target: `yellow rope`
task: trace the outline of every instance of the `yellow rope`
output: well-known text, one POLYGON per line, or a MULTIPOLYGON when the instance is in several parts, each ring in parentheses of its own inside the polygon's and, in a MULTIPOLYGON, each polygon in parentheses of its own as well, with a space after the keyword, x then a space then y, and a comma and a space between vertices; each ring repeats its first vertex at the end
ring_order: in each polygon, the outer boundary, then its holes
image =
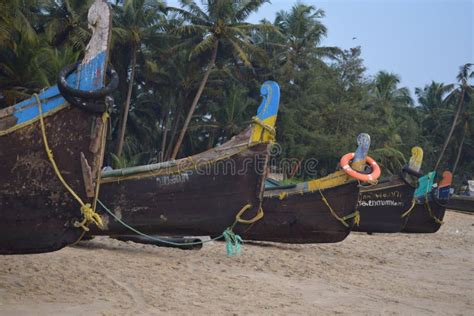
POLYGON ((360 224, 360 213, 357 209, 355 212, 348 215, 344 217, 343 218, 344 221, 348 219, 349 219, 353 218, 353 222, 355 226, 359 226, 360 224))
POLYGON ((252 122, 257 125, 258 125, 263 128, 262 129, 267 131, 269 133, 270 137, 269 137, 271 142, 275 141, 276 137, 276 131, 274 127, 267 124, 266 124, 256 116, 255 115, 252 119, 252 122))
POLYGON ((429 202, 427 198, 425 196, 425 201, 424 206, 425 204, 425 209, 427 209, 431 218, 436 222, 434 223, 440 224, 438 225, 443 225, 444 223, 444 222, 435 216, 429 204, 429 202))
POLYGON ((349 228, 350 227, 348 223, 345 221, 348 219, 354 218, 354 224, 358 226, 360 222, 360 215, 359 211, 356 210, 355 212, 348 215, 344 217, 339 217, 332 207, 330 205, 328 201, 320 189, 318 189, 323 201, 326 205, 330 211, 334 218, 335 218, 342 223, 345 227, 349 228))
POLYGON ((404 218, 410 214, 414 208, 415 204, 416 206, 416 201, 414 198, 412 201, 412 204, 408 210, 404 212, 401 216, 401 218, 404 218))
POLYGON ((78 195, 68 184, 63 177, 54 159, 53 153, 49 146, 46 133, 44 119, 43 120, 42 104, 37 94, 34 94, 38 107, 39 111, 39 115, 40 125, 42 133, 43 141, 46 153, 51 164, 58 178, 67 190, 76 200, 81 206, 80 210, 84 217, 84 219, 80 222, 75 222, 73 226, 82 228, 86 231, 89 231, 88 224, 92 222, 96 224, 99 227, 103 227, 103 223, 101 217, 92 208, 90 203, 84 203, 78 195))
POLYGON ((256 215, 251 219, 247 220, 242 218, 241 216, 248 210, 253 206, 250 204, 246 204, 237 214, 235 218, 235 223, 231 226, 233 227, 237 223, 245 224, 249 225, 254 223, 263 218, 264 214, 264 212, 262 206, 260 205, 256 215))
POLYGON ((281 192, 278 196, 279 199, 282 200, 286 198, 287 196, 288 198, 288 192, 281 192))
MULTIPOLYGON (((432 210, 429 204, 428 193, 428 188, 425 192, 424 199, 424 206, 425 208, 428 212, 430 216, 437 224, 442 225, 443 223, 443 221, 442 221, 436 217, 432 211, 432 210)), ((433 173, 434 175, 437 173, 433 173)))

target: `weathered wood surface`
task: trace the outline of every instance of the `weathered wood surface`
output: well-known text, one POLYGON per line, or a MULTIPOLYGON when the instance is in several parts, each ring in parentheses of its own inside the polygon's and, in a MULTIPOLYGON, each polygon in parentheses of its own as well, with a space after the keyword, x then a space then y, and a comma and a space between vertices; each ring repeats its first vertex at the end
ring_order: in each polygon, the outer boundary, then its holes
MULTIPOLYGON (((0 112, 0 245, 0 254, 38 253, 57 250, 76 241, 82 233, 82 229, 73 227, 74 221, 82 219, 79 203, 73 199, 61 183, 54 172, 45 150, 39 120, 39 109, 36 99, 33 97, 0 112)), ((77 108, 70 107, 59 93, 58 88, 54 85, 40 94, 47 138, 61 173, 67 182, 85 202, 91 202, 86 193, 81 164, 81 151, 84 155, 83 164, 90 165, 92 176, 98 175, 102 152, 94 142, 94 137, 91 132, 97 124, 98 115, 85 112, 77 108), (91 152, 88 148, 93 148, 96 152, 91 152)), ((74 74, 67 79, 69 83, 83 90, 94 90, 103 86, 110 40, 111 12, 105 0, 95 0, 90 9, 88 17, 89 26, 94 33, 85 53, 85 59, 82 63, 79 77, 74 74)), ((86 182, 90 184, 90 178, 86 182)))
POLYGON ((405 212, 409 210, 413 203, 415 188, 403 181, 400 177, 396 176, 388 181, 380 183, 376 185, 361 189, 357 208, 360 213, 360 225, 352 227, 354 231, 374 233, 396 233, 401 231, 406 222, 406 217, 401 217, 405 212))
MULTIPOLYGON (((236 176, 217 174, 213 176, 204 176, 189 172, 180 175, 153 177, 143 179, 112 183, 105 183, 101 188, 103 201, 115 215, 133 227, 145 233, 173 236, 207 235, 216 236, 222 233, 224 229, 232 224, 238 211, 248 202, 255 206, 243 216, 250 219, 257 213, 259 201, 255 196, 259 189, 261 177, 251 174, 236 176)), ((282 200, 276 195, 272 196, 266 192, 263 202, 264 217, 253 225, 237 224, 233 230, 246 239, 252 240, 291 243, 325 243, 342 241, 350 232, 351 228, 345 226, 332 215, 318 191, 301 193, 299 189, 286 189, 290 194, 282 200)), ((332 207, 341 218, 354 212, 359 192, 357 182, 352 182, 322 191, 332 207)), ((93 229, 93 235, 122 235, 131 234, 128 230, 103 211, 102 215, 106 223, 106 230, 93 229)), ((232 157, 238 169, 243 166, 242 162, 252 155, 264 155, 263 148, 232 157)), ((263 158, 255 157, 259 164, 263 164, 263 158)), ((347 222, 352 226, 353 220, 348 218, 347 222)))
MULTIPOLYGON (((268 144, 259 144, 248 148, 247 144, 252 130, 248 130, 224 145, 194 156, 180 160, 161 169, 143 173, 137 178, 108 177, 104 179, 101 188, 101 200, 118 217, 133 227, 145 233, 173 236, 207 235, 218 236, 235 221, 235 216, 243 206, 249 203, 254 207, 246 213, 250 216, 258 210, 263 192, 262 181, 265 177, 265 168, 268 158, 268 144), (191 167, 194 162, 201 166, 197 170, 191 167)), ((93 229, 93 235, 116 235, 131 234, 128 230, 105 212, 99 210, 105 222, 105 230, 93 229)))
MULTIPOLYGON (((346 219, 350 227, 345 226, 332 215, 327 205, 323 202, 319 191, 301 193, 300 187, 292 189, 283 189, 288 195, 281 200, 278 190, 266 190, 263 203, 264 217, 251 227, 239 227, 238 231, 244 239, 263 241, 268 241, 288 243, 332 243, 344 240, 350 232, 353 224, 353 219, 346 219)), ((359 191, 358 184, 355 180, 351 182, 331 188, 321 190, 331 206, 340 218, 354 213, 359 191)))
MULTIPOLYGON (((407 233, 433 233, 437 232, 441 228, 441 224, 436 222, 434 218, 430 214, 427 206, 422 202, 417 202, 417 203, 413 210, 409 216, 405 225, 402 230, 402 232, 407 233)), ((439 204, 434 201, 430 200, 429 205, 433 215, 437 218, 442 221, 444 217, 446 209, 445 207, 439 204)))
MULTIPOLYGON (((39 121, 0 138, 0 173, 1 177, 0 186, 0 254, 45 252, 59 249, 77 240, 83 231, 73 227, 73 221, 81 219, 80 207, 65 189, 55 174, 45 152, 39 121)), ((74 108, 67 108, 54 115, 45 118, 46 130, 50 146, 54 153, 58 166, 67 182, 83 199, 87 200, 82 174, 80 154, 82 150, 88 161, 93 161, 93 156, 88 150, 90 139, 89 135, 94 117, 84 111, 74 108)))

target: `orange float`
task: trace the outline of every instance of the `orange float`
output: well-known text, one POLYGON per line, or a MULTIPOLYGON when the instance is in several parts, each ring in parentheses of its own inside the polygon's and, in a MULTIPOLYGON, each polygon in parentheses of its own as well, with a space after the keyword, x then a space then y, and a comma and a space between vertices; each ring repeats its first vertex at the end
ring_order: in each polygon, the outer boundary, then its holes
POLYGON ((345 173, 354 178, 359 180, 363 182, 369 182, 377 180, 381 174, 381 170, 379 166, 374 159, 368 156, 366 158, 367 163, 372 167, 372 173, 368 174, 364 174, 357 171, 351 168, 349 164, 353 159, 356 153, 349 153, 341 157, 340 164, 345 173))

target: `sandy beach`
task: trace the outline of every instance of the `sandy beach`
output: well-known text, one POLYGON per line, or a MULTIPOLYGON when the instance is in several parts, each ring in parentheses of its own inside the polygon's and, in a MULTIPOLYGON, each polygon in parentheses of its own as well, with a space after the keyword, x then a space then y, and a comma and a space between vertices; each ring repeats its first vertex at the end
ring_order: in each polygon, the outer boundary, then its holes
POLYGON ((286 314, 320 315, 349 314, 474 315, 474 215, 448 212, 443 226, 438 233, 427 235, 394 235, 353 233, 342 243, 321 245, 245 244, 239 257, 226 257, 224 242, 207 243, 200 251, 189 251, 123 242, 103 237, 49 254, 14 256, 0 256, 0 315, 144 315, 168 314, 185 315, 237 315, 286 314))

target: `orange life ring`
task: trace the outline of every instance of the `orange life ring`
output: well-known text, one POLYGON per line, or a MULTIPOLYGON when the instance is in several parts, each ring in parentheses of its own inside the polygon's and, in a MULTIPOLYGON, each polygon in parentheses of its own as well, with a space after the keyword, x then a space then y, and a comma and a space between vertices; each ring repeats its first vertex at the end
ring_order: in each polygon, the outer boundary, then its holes
POLYGON ((349 164, 354 157, 356 153, 348 153, 341 158, 340 163, 342 168, 346 174, 363 182, 368 182, 376 180, 380 177, 381 173, 381 169, 374 159, 368 156, 366 158, 367 163, 372 167, 372 173, 368 174, 364 174, 357 171, 351 168, 349 164))

